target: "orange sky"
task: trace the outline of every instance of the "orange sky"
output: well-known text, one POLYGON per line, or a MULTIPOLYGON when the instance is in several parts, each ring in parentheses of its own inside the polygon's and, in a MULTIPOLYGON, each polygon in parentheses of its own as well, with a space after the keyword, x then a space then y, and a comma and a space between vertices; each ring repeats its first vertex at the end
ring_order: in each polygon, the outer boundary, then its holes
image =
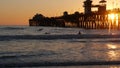
MULTIPOLYGON (((56 16, 63 15, 61 14, 65 11, 68 11, 70 13, 74 13, 76 11, 82 12, 84 11, 83 8, 84 10, 83 6, 83 2, 86 0, 0 0, 0 25, 28 25, 28 21, 30 17, 31 19, 36 13, 40 13, 44 15, 45 16, 56 16)), ((109 9, 113 8, 113 3, 113 1, 115 0, 111 1, 113 0, 109 0, 108 2, 107 0, 107 9, 109 9)), ((119 0, 117 0, 116 3, 114 2, 115 5, 114 6, 119 7, 120 5, 117 4, 119 2, 120 2, 119 0)), ((92 3, 97 4, 98 4, 99 0, 95 1, 97 0, 93 0, 94 2, 92 3)))

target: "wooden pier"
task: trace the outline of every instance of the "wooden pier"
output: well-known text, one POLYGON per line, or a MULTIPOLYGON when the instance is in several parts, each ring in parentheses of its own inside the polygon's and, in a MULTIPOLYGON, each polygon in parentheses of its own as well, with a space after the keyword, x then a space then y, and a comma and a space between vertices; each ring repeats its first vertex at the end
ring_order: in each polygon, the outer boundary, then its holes
MULTIPOLYGON (((120 29, 120 14, 119 16, 120 12, 120 10, 118 13, 117 11, 114 15, 114 20, 113 18, 112 20, 110 15, 112 12, 101 13, 95 12, 88 14, 80 14, 76 16, 75 15, 71 15, 71 18, 74 18, 73 21, 74 19, 74 22, 70 20, 68 21, 71 22, 72 25, 73 23, 77 25, 75 27, 83 28, 88 29, 120 29), (118 16, 115 16, 116 15, 118 16)), ((64 19, 64 16, 63 18, 67 24, 66 19, 64 19)), ((70 15, 69 16, 70 18, 70 15)))
POLYGON ((82 16, 80 16, 79 20, 79 24, 80 28, 93 29, 102 29, 109 28, 108 24, 109 26, 108 19, 108 15, 106 14, 101 14, 93 13, 88 15, 86 14, 82 16))
POLYGON ((74 14, 68 14, 66 10, 63 14, 63 16, 56 17, 52 17, 50 18, 46 17, 41 14, 36 14, 33 18, 29 20, 29 25, 32 26, 46 26, 61 27, 76 27, 88 29, 120 29, 120 9, 106 10, 106 1, 104 0, 99 1, 99 4, 95 5, 92 4, 92 0, 88 0, 84 1, 84 13, 75 12, 74 14), (92 8, 96 8, 99 10, 97 11, 91 11, 92 8))
POLYGON ((37 17, 36 15, 36 18, 30 19, 29 22, 30 26, 47 26, 62 27, 75 27, 89 29, 120 29, 120 9, 119 12, 117 12, 113 15, 115 16, 114 19, 110 19, 110 15, 112 12, 101 13, 95 12, 88 14, 73 14, 65 16, 63 16, 55 18, 47 18, 43 17, 45 18, 36 19, 38 16, 39 18, 39 14, 37 17), (67 24, 72 24, 69 26, 65 24, 67 24), (116 13, 117 15, 116 17, 115 15, 116 13))
MULTIPOLYGON (((79 17, 79 26, 80 28, 93 29, 106 29, 110 28, 110 25, 112 29, 115 28, 120 28, 118 27, 114 24, 113 24, 111 20, 109 20, 108 15, 109 14, 101 14, 93 13, 89 15, 84 15, 79 17), (113 28, 113 26, 114 26, 114 27, 113 28)), ((120 24, 117 25, 120 26, 120 24)), ((114 23, 116 22, 115 20, 114 23)))

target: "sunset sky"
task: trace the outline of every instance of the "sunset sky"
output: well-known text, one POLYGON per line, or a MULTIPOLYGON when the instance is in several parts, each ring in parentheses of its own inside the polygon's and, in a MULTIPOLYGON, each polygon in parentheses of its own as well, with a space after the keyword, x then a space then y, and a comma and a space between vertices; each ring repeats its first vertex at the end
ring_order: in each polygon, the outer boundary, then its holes
MULTIPOLYGON (((74 13, 76 11, 82 12, 84 11, 83 4, 83 2, 86 0, 0 0, 0 25, 28 25, 28 20, 34 16, 32 15, 35 15, 37 13, 43 14, 45 16, 50 16, 48 17, 54 16, 58 16, 63 15, 61 14, 65 11, 68 11, 70 13, 74 13)), ((119 0, 115 0, 116 1, 114 2, 113 2, 114 0, 110 0, 108 1, 107 2, 107 9, 112 9, 114 4, 115 7, 120 7, 120 5, 116 3, 120 3, 120 1, 119 0)), ((93 4, 98 4, 100 0, 93 0, 93 4)))

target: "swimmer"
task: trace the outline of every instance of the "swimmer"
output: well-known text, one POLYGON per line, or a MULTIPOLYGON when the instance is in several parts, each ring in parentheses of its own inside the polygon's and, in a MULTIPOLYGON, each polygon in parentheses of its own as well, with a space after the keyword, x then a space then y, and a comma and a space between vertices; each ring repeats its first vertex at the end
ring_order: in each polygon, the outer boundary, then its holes
POLYGON ((78 34, 81 35, 81 34, 80 30, 78 34))

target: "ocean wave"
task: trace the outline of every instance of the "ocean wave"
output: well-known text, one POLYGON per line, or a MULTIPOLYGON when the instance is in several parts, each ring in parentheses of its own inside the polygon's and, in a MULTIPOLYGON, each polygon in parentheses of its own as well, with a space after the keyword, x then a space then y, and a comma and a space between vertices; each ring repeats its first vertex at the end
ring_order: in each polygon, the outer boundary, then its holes
POLYGON ((2 27, 4 28, 0 28, 0 29, 11 30, 24 30, 26 28, 18 27, 2 27))
MULTIPOLYGON (((94 34, 90 35, 0 35, 0 41, 9 40, 17 40, 21 39, 28 40, 50 40, 63 39, 104 39, 109 38, 107 39, 112 38, 120 38, 120 35, 101 35, 94 34)), ((117 41, 117 40, 116 39, 116 41, 117 41)))
POLYGON ((0 63, 0 67, 36 67, 47 66, 51 67, 49 66, 81 66, 94 65, 119 65, 120 63, 120 61, 98 61, 94 62, 90 61, 86 62, 78 62, 68 61, 66 62, 23 62, 9 63, 0 63))
POLYGON ((40 56, 38 57, 43 56, 56 55, 58 54, 54 52, 55 51, 40 49, 42 50, 36 51, 32 51, 31 53, 31 51, 17 52, 4 52, 0 53, 0 59, 7 59, 20 58, 30 57, 35 56, 40 56))

